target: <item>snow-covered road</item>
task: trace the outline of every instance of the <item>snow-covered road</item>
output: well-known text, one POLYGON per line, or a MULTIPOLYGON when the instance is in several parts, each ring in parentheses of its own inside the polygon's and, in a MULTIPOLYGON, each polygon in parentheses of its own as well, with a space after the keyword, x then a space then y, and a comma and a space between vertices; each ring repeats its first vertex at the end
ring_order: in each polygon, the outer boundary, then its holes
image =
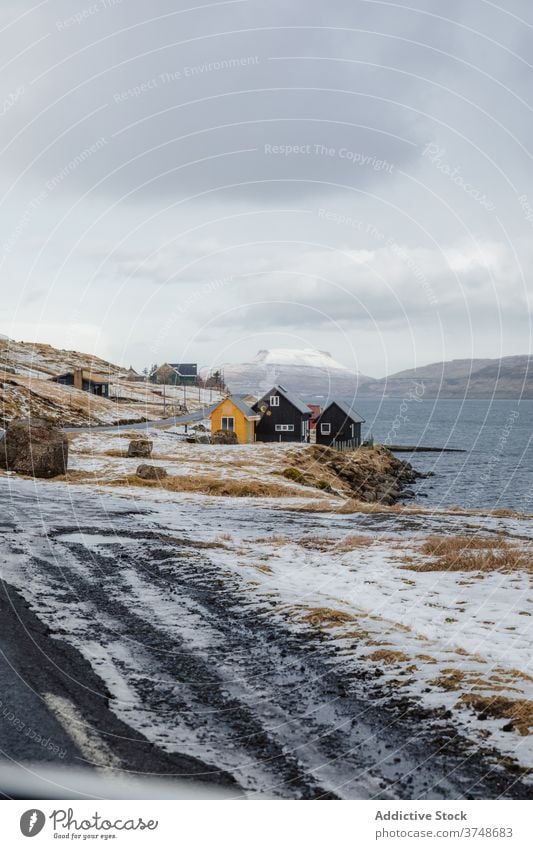
MULTIPOLYGON (((414 581, 394 585, 379 547, 395 534, 397 543, 427 531, 427 518, 386 515, 328 515, 277 509, 276 503, 174 494, 170 500, 156 490, 116 494, 105 489, 11 479, 0 478, 0 498, 3 506, 2 579, 30 604, 31 610, 59 641, 80 657, 76 708, 82 711, 84 679, 89 664, 91 698, 99 698, 132 734, 149 742, 143 770, 160 772, 162 758, 187 757, 207 766, 212 778, 229 774, 249 795, 260 793, 278 797, 402 798, 523 797, 532 794, 516 766, 502 767, 490 742, 485 749, 454 722, 445 704, 421 702, 423 686, 395 690, 392 673, 362 658, 359 614, 366 616, 372 603, 375 622, 394 622, 406 636, 400 649, 407 651, 409 640, 419 640, 421 654, 435 651, 430 628, 439 629, 439 606, 422 613, 415 634, 402 621, 402 591, 414 593, 414 581), (347 552, 336 562, 318 548, 302 546, 302 540, 343 539, 355 530, 375 543, 347 552), (312 628, 304 613, 329 608, 346 615, 345 631, 312 628)), ((112 735, 98 751, 95 763, 115 758, 123 768, 139 771, 139 763, 128 764, 126 746, 117 751, 112 735)), ((435 662, 453 664, 452 647, 465 656, 458 631, 435 662)), ((440 532, 454 529, 460 518, 443 515, 438 522, 440 532)), ((384 634, 369 626, 365 631, 382 647, 384 634)), ((464 586, 461 595, 472 593, 472 617, 478 589, 464 586)), ((513 734, 509 749, 529 742, 513 734)), ((428 574, 421 575, 425 594, 432 591, 428 574)), ((496 585, 485 585, 485 594, 496 594, 496 585)), ((493 604, 508 605, 507 596, 493 604)))

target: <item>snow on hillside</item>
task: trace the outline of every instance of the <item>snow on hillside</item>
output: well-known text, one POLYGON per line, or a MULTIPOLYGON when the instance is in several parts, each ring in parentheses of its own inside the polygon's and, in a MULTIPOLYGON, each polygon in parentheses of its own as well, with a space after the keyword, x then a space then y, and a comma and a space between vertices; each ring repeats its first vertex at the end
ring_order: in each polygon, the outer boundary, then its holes
POLYGON ((59 350, 47 344, 39 343, 18 342, 5 338, 0 338, 0 369, 28 377, 45 378, 59 375, 72 368, 82 368, 105 374, 116 374, 122 371, 121 367, 95 356, 77 351, 59 350))
POLYGON ((141 422, 179 415, 186 411, 192 412, 219 400, 221 396, 217 392, 189 387, 164 387, 142 382, 138 383, 125 380, 122 376, 125 372, 124 368, 94 356, 76 351, 58 350, 47 344, 18 342, 0 339, 0 424, 16 417, 32 415, 66 426, 100 425, 141 422), (53 382, 52 378, 75 368, 80 368, 109 377, 109 398, 103 398, 53 382))
POLYGON ((285 365, 326 369, 338 370, 346 372, 348 369, 332 357, 330 353, 310 348, 302 349, 276 348, 277 349, 263 350, 259 351, 255 358, 256 363, 285 365))
POLYGON ((225 366, 224 373, 226 382, 232 392, 251 392, 259 396, 268 391, 275 383, 280 383, 305 398, 317 395, 328 396, 349 396, 355 394, 359 385, 365 384, 373 380, 357 371, 349 369, 337 361, 327 352, 309 348, 300 349, 276 348, 277 349, 260 350, 252 362, 225 366))

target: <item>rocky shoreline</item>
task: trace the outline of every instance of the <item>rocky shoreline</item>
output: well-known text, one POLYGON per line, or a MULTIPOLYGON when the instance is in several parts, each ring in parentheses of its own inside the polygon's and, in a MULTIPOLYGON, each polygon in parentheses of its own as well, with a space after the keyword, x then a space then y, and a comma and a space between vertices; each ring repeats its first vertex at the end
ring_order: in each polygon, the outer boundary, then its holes
POLYGON ((289 455, 291 466, 284 471, 286 477, 322 490, 342 494, 366 503, 379 503, 390 506, 402 499, 414 497, 415 493, 410 487, 418 480, 429 476, 433 473, 424 474, 418 471, 408 462, 397 459, 386 446, 363 446, 354 451, 342 452, 323 446, 313 446, 303 449, 297 449, 289 455))

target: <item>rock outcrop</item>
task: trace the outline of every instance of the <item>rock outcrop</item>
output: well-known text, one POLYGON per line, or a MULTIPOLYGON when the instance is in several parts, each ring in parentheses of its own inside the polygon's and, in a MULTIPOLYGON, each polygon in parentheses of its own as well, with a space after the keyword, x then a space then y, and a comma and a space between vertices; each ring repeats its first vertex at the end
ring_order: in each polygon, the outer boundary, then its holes
POLYGON ((138 438, 131 441, 128 448, 128 457, 150 458, 152 453, 153 445, 153 441, 138 438))
POLYGON ((213 433, 211 439, 211 444, 226 445, 233 445, 238 444, 238 439, 236 434, 234 431, 222 430, 218 430, 213 433))
MULTIPOLYGON (((403 490, 423 475, 415 470, 409 463, 398 459, 384 446, 362 447, 353 451, 341 452, 331 448, 317 445, 303 450, 298 448, 287 457, 291 463, 291 467, 301 473, 300 482, 322 489, 329 487, 334 491, 341 492, 361 501, 370 503, 375 502, 391 505, 403 497, 403 490)), ((412 497, 411 489, 408 496, 412 497)))
POLYGON ((167 472, 164 468, 147 464, 141 464, 136 471, 136 475, 143 480, 154 481, 158 481, 168 476, 167 472))
POLYGON ((15 419, 8 424, 4 435, 0 440, 0 468, 39 478, 50 478, 65 474, 67 470, 68 460, 68 440, 65 433, 41 419, 15 419))

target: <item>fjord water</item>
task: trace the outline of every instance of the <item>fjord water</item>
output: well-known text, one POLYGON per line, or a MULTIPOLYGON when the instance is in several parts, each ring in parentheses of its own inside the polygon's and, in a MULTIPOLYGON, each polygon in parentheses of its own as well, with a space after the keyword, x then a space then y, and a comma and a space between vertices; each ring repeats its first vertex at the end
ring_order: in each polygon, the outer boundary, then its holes
POLYGON ((376 442, 395 445, 414 445, 465 449, 466 453, 400 453, 398 457, 410 461, 419 472, 434 472, 435 476, 422 481, 416 488, 417 496, 426 495, 420 500, 429 506, 452 506, 488 509, 506 508, 533 514, 533 401, 418 399, 413 392, 411 398, 366 399, 360 395, 353 404, 366 421, 362 431, 365 436, 372 433, 376 442))

